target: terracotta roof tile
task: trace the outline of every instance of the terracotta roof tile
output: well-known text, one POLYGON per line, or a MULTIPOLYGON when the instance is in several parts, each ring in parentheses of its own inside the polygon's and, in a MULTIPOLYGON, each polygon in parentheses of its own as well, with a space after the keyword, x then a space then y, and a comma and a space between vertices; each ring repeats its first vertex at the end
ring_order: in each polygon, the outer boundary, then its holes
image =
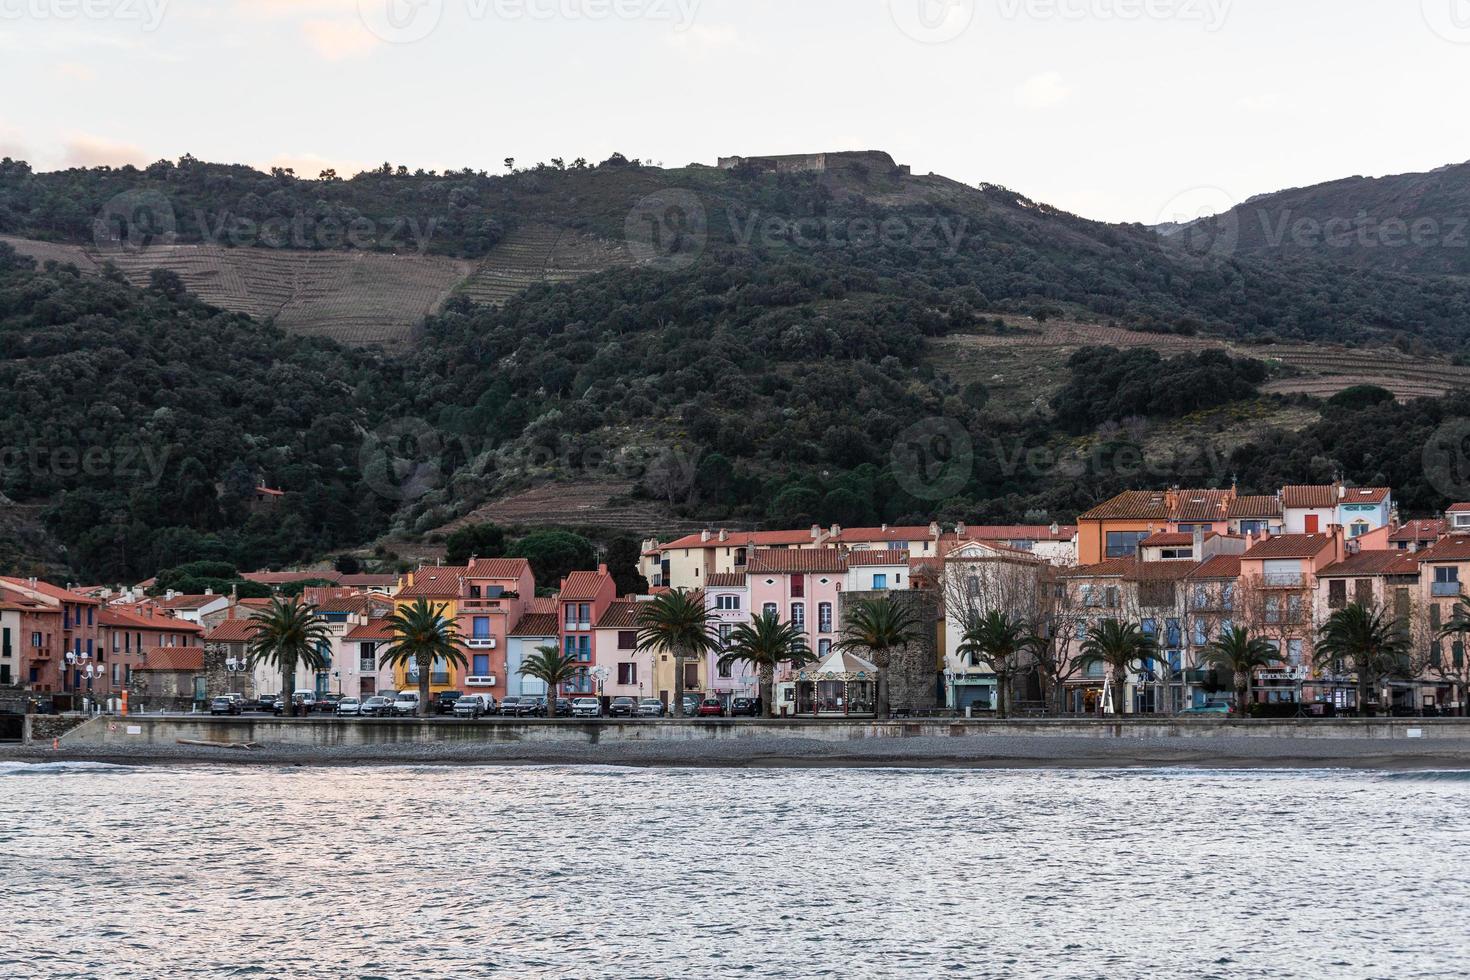
POLYGON ((22 589, 28 588, 47 597, 71 603, 86 605, 101 605, 100 600, 82 595, 58 586, 39 580, 32 586, 27 579, 12 577, 0 577, 0 581, 22 589))
POLYGON ((397 598, 403 599, 430 598, 444 599, 460 597, 462 580, 467 568, 460 566, 425 566, 414 573, 414 580, 412 584, 406 584, 397 592, 397 598))
POLYGON ((846 563, 849 568, 855 567, 901 565, 907 565, 911 554, 905 550, 874 549, 848 552, 845 557, 846 563))
POLYGON ((142 663, 132 667, 134 671, 199 671, 204 667, 204 648, 200 646, 184 647, 151 647, 143 651, 142 663))
POLYGON ((206 642, 244 642, 250 640, 258 626, 253 618, 237 618, 222 620, 205 638, 206 642))
POLYGON ((359 641, 391 640, 394 635, 389 619, 374 619, 351 630, 344 636, 344 640, 359 641))
POLYGON ((1333 537, 1325 534, 1292 534, 1268 538, 1249 548, 1243 557, 1247 560, 1307 558, 1315 557, 1332 546, 1333 537))
POLYGON ((1241 572, 1241 558, 1237 555, 1216 555, 1204 561, 1193 569, 1188 577, 1192 579, 1239 579, 1241 572))
POLYGON ((594 600, 602 593, 606 582, 611 582, 611 575, 600 571, 573 571, 563 581, 558 598, 562 602, 573 601, 582 602, 594 600))
POLYGON ((1446 513, 1452 514, 1463 513, 1470 513, 1470 502, 1464 503, 1456 503, 1447 508, 1446 513))
POLYGON ((1470 561, 1470 535, 1456 534, 1445 537, 1428 548, 1415 554, 1413 558, 1418 561, 1470 561))
POLYGON ((603 629, 637 629, 639 608, 641 604, 635 601, 620 600, 611 603, 596 623, 594 628, 603 629))
POLYGON ((524 615, 514 628, 510 631, 509 636, 518 637, 559 637, 559 624, 557 614, 553 613, 533 613, 524 615))
POLYGON ((1395 550, 1371 550, 1348 556, 1318 572, 1318 577, 1352 577, 1368 575, 1400 575, 1419 576, 1418 556, 1395 550))
POLYGON ((517 580, 529 567, 529 561, 524 558, 487 558, 474 560, 467 569, 466 578, 481 579, 496 579, 517 580))
POLYGON ((1260 519, 1283 516, 1282 501, 1275 495, 1250 495, 1236 497, 1227 507, 1226 516, 1233 519, 1260 519))
POLYGON ((712 531, 708 541, 703 540, 703 533, 690 534, 650 550, 648 554, 669 550, 730 547, 768 547, 778 545, 793 545, 810 544, 814 542, 810 529, 797 531, 789 530, 763 531, 727 531, 727 540, 719 541, 719 531, 712 531))
POLYGON ((705 583, 707 588, 735 588, 746 587, 748 580, 747 574, 743 572, 737 573, 712 573, 707 576, 705 583))
POLYGON ((1159 532, 1154 534, 1140 543, 1140 547, 1169 547, 1192 546, 1194 542, 1194 534, 1180 533, 1159 532))
POLYGON ((836 549, 805 549, 801 550, 763 550, 754 552, 749 558, 748 574, 774 574, 829 572, 834 573, 845 572, 847 566, 844 556, 836 549))
POLYGON ((98 625, 120 627, 138 630, 143 629, 198 634, 203 632, 203 627, 198 624, 167 616, 148 617, 136 615, 116 606, 103 606, 98 615, 98 625))
POLYGON ((1409 521, 1399 527, 1390 534, 1388 540, 1393 543, 1409 543, 1425 541, 1434 541, 1448 532, 1448 523, 1441 519, 1420 519, 1409 521))

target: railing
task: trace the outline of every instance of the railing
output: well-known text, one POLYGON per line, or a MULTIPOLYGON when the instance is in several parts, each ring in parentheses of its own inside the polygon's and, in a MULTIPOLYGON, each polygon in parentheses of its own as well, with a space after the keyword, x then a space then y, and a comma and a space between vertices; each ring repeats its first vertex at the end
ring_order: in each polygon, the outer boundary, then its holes
POLYGON ((498 609, 502 608, 502 601, 507 598, 515 598, 515 596, 502 596, 494 598, 481 598, 465 599, 460 602, 461 607, 467 610, 475 610, 498 609))
POLYGON ((377 669, 376 659, 360 659, 359 664, 359 673, 374 673, 377 669))
POLYGON ((1435 582, 1432 586, 1432 595, 1435 597, 1457 597, 1461 595, 1463 588, 1462 583, 1458 582, 1435 582))
POLYGON ((53 658, 53 653, 51 649, 47 647, 28 647, 28 655, 30 659, 49 660, 53 658))
POLYGON ((1303 589, 1306 585, 1306 576, 1301 573, 1270 573, 1263 576, 1260 581, 1265 588, 1272 589, 1303 589))

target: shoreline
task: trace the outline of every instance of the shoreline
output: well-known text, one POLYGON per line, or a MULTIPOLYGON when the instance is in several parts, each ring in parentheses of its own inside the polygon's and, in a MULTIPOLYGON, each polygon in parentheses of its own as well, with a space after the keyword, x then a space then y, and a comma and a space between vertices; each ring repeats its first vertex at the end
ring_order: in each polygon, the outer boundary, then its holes
POLYGON ((1037 735, 963 739, 936 737, 832 741, 786 737, 752 737, 734 741, 601 742, 595 745, 577 741, 388 743, 324 746, 263 743, 255 750, 151 743, 129 746, 110 744, 0 745, 0 763, 95 762, 130 766, 355 767, 436 766, 450 768, 476 766, 523 767, 534 766, 711 769, 952 769, 956 770, 1237 769, 1400 771, 1470 771, 1470 743, 1438 739, 1411 743, 1364 738, 1220 737, 1205 739, 1143 737, 1108 739, 1037 735))

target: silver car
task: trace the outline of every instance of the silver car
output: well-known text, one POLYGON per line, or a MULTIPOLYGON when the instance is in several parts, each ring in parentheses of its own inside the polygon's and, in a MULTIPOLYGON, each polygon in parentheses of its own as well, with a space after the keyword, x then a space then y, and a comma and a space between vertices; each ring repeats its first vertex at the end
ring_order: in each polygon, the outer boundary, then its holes
POLYGON ((665 710, 663 703, 659 699, 651 698, 647 698, 640 701, 636 710, 637 717, 663 717, 665 710))
POLYGON ((494 700, 481 695, 466 695, 456 701, 453 708, 453 712, 456 717, 477 719, 483 715, 494 713, 494 700))
POLYGON ((360 717, 362 714, 362 702, 356 698, 344 698, 337 703, 335 710, 335 714, 339 716, 347 716, 360 717))

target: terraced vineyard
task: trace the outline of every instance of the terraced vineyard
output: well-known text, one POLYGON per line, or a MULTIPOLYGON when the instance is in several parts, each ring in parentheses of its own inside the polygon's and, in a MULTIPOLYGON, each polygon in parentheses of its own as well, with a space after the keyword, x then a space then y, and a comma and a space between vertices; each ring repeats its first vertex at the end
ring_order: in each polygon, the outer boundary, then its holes
POLYGON ((571 281, 632 262, 622 245, 548 224, 519 227, 495 247, 460 290, 476 302, 497 307, 535 283, 571 281))
POLYGON ((699 529, 698 525, 675 519, 663 508, 653 502, 637 501, 622 505, 617 502, 632 492, 632 482, 606 481, 594 482, 584 481, 573 483, 550 483, 492 502, 438 530, 445 533, 467 524, 491 522, 508 526, 559 526, 596 529, 637 534, 667 533, 699 529))
POLYGON ((1422 397, 1438 397, 1450 392, 1470 388, 1470 368, 1457 366, 1445 362, 1413 357, 1392 349, 1366 350, 1319 347, 1300 345, 1265 348, 1271 358, 1305 372, 1302 377, 1283 379, 1265 386, 1268 392, 1304 393, 1326 398, 1354 385, 1373 384, 1391 391, 1402 401, 1422 397))

